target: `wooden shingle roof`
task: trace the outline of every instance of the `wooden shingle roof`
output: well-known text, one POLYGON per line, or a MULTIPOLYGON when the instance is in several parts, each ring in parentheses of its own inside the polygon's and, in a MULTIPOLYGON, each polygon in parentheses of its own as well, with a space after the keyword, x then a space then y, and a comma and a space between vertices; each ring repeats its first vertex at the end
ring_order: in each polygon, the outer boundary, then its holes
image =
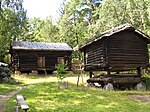
POLYGON ((87 46, 93 43, 94 42, 95 42, 104 38, 109 37, 112 35, 122 31, 129 30, 134 32, 140 35, 141 35, 141 36, 143 39, 144 40, 149 44, 150 44, 150 37, 141 31, 137 29, 134 28, 131 24, 127 23, 122 25, 121 25, 117 27, 115 27, 109 30, 105 30, 107 31, 100 33, 102 34, 99 34, 88 40, 85 44, 80 46, 80 49, 82 49, 87 46))
POLYGON ((72 51, 72 49, 68 44, 64 43, 52 43, 38 42, 26 42, 20 41, 16 41, 12 43, 11 44, 12 49, 19 50, 42 50, 46 51, 44 50, 49 51, 72 51))

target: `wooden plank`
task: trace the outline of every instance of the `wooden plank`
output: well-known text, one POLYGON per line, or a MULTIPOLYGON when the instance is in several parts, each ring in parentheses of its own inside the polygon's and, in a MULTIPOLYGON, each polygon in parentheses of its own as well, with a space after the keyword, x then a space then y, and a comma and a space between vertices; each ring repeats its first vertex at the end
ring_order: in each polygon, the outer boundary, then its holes
POLYGON ((29 108, 29 107, 26 103, 22 95, 17 95, 16 98, 17 102, 21 103, 20 104, 21 109, 24 110, 28 110, 29 108))

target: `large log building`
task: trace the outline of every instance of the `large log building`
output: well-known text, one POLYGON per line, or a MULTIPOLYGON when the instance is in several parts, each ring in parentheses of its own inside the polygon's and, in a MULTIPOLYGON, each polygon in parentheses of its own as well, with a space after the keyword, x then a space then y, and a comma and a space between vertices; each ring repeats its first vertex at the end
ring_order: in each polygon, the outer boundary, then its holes
POLYGON ((35 42, 27 42, 18 41, 11 43, 11 47, 10 51, 11 53, 12 67, 14 71, 26 71, 37 70, 41 70, 46 69, 44 70, 54 71, 55 69, 55 65, 60 64, 67 64, 68 68, 71 69, 71 60, 72 48, 68 45, 65 43, 53 43, 35 42))
POLYGON ((136 70, 139 75, 141 74, 141 68, 147 66, 149 63, 148 44, 150 43, 150 39, 149 36, 140 31, 136 29, 130 24, 126 23, 128 24, 126 24, 116 27, 92 38, 85 44, 80 47, 80 51, 84 52, 84 68, 86 71, 90 71, 101 70, 108 71, 108 74, 110 74, 112 70, 113 71, 117 72, 121 71, 136 70))

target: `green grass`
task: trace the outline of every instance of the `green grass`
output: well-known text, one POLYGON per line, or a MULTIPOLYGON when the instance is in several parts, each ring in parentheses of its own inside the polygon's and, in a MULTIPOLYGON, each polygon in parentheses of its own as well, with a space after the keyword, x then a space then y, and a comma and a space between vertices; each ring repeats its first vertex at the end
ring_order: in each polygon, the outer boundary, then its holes
POLYGON ((15 84, 0 84, 0 95, 5 94, 17 88, 19 86, 15 84))
MULTIPOLYGON (((142 103, 129 98, 128 97, 129 94, 150 94, 150 91, 141 92, 135 91, 112 91, 114 92, 103 91, 98 89, 78 88, 77 88, 75 84, 73 84, 69 83, 69 89, 67 90, 58 90, 57 87, 57 80, 53 77, 48 77, 46 78, 31 79, 19 78, 21 79, 25 82, 29 84, 28 87, 24 90, 18 93, 18 94, 22 94, 22 95, 27 97, 27 103, 30 107, 29 111, 27 112, 150 112, 150 102, 146 103, 142 103), (31 83, 30 81, 34 81, 39 83, 31 83), (29 81, 25 81, 26 80, 27 80, 29 81)), ((6 112, 16 112, 13 108, 16 104, 15 100, 15 96, 9 100, 6 104, 6 108, 7 108, 6 112)), ((71 79, 70 77, 69 80, 71 79)), ((147 79, 149 82, 148 78, 147 79)), ((73 78, 72 81, 73 83, 73 78)))
POLYGON ((7 83, 0 83, 0 95, 2 95, 14 90, 18 87, 19 87, 21 83, 19 82, 17 82, 13 79, 15 78, 10 78, 7 83))

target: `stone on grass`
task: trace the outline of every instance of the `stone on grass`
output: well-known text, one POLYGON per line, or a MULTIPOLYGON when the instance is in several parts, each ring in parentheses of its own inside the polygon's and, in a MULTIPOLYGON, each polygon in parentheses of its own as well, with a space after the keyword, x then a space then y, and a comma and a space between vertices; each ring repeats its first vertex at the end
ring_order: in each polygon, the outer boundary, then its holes
POLYGON ((136 86, 136 90, 141 91, 145 91, 146 89, 146 84, 142 82, 138 83, 136 86))
POLYGON ((110 83, 109 83, 105 85, 103 89, 109 91, 113 91, 114 89, 113 85, 110 83))
POLYGON ((8 77, 4 77, 2 80, 4 81, 2 82, 8 82, 9 78, 8 80, 8 77))
POLYGON ((94 83, 91 83, 91 82, 87 84, 87 87, 95 87, 94 83))
POLYGON ((57 75, 57 71, 53 71, 52 74, 52 75, 56 76, 57 75))
POLYGON ((38 71, 36 70, 32 70, 31 73, 34 74, 38 74, 38 71))

